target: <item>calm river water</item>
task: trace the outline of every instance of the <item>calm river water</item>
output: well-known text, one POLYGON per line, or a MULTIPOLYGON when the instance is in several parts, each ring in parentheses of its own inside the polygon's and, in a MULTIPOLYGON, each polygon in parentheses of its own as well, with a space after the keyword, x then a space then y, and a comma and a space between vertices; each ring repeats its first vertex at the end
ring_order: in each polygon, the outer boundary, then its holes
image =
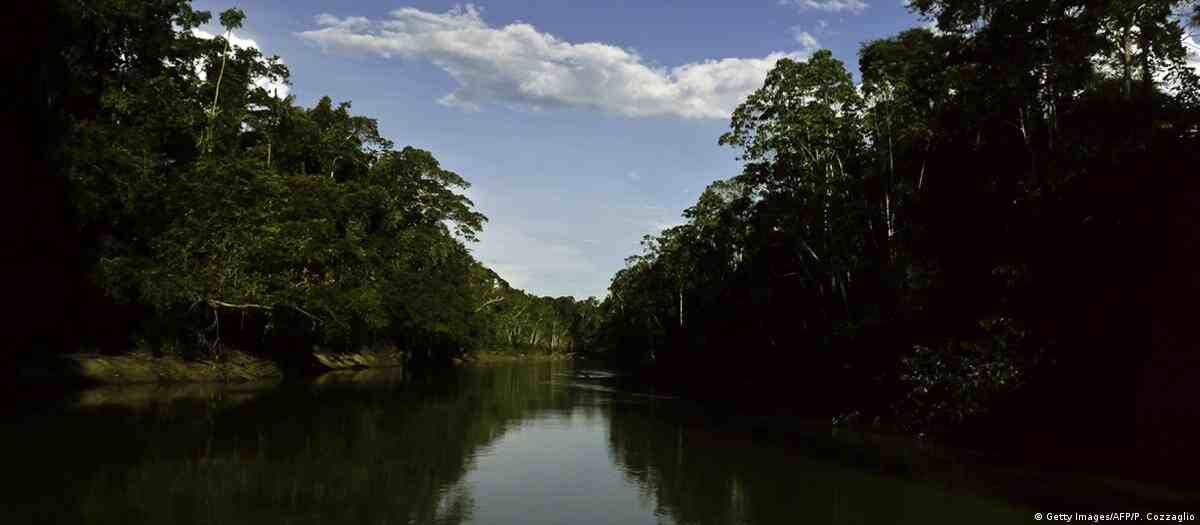
POLYGON ((927 480, 889 465, 880 454, 822 441, 775 440, 715 423, 702 406, 610 388, 592 372, 586 377, 568 363, 471 366, 432 375, 408 377, 396 370, 326 375, 314 381, 248 386, 127 387, 82 391, 43 410, 8 418, 0 427, 5 437, 0 523, 129 523, 581 524, 1029 523, 1034 510, 951 482, 927 480))

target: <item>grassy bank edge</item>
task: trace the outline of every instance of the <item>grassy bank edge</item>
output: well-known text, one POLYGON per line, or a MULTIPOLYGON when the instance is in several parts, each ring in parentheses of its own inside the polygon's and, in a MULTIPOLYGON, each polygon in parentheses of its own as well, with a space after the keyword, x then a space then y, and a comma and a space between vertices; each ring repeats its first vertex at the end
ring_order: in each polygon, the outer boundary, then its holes
POLYGON ((217 383, 237 383, 279 378, 293 373, 306 374, 349 369, 396 367, 404 365, 403 356, 397 352, 369 351, 342 353, 312 352, 301 365, 284 366, 273 360, 239 351, 227 350, 207 357, 189 358, 168 355, 160 356, 139 352, 115 355, 105 355, 81 353, 52 356, 18 366, 15 373, 17 381, 24 383, 77 385, 106 385, 188 383, 204 382, 217 383))
MULTIPOLYGON (((78 353, 52 356, 18 366, 15 380, 24 383, 78 385, 114 385, 192 383, 236 383, 275 379, 294 374, 312 375, 341 370, 403 367, 406 359, 401 352, 393 350, 369 350, 341 353, 314 351, 299 365, 282 366, 274 360, 240 351, 227 350, 213 356, 195 359, 172 356, 156 356, 141 352, 113 355, 78 353)), ((497 352, 477 352, 455 360, 456 364, 475 364, 525 362, 570 361, 576 357, 572 354, 556 354, 497 352)))

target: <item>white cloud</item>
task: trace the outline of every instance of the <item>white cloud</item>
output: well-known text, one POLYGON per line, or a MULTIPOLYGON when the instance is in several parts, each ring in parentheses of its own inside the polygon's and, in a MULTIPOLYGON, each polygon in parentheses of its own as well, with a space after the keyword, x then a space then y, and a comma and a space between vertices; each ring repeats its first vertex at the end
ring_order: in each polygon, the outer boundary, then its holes
POLYGON ((634 181, 636 182, 641 180, 642 178, 640 174, 636 171, 631 171, 626 174, 626 176, 629 180, 634 181))
POLYGON ((1197 41, 1196 38, 1190 35, 1184 35, 1184 45, 1188 52, 1188 64, 1195 70, 1197 74, 1200 74, 1200 42, 1197 41))
POLYGON ((335 25, 340 21, 337 17, 327 13, 323 13, 316 16, 315 19, 316 23, 321 26, 326 26, 335 25))
POLYGON ((793 34, 796 41, 804 51, 810 53, 820 49, 820 45, 817 39, 813 35, 806 31, 800 30, 802 29, 798 26, 792 28, 793 34))
MULTIPOLYGON (((259 78, 254 81, 255 86, 264 88, 269 93, 275 93, 278 98, 286 98, 289 91, 288 85, 281 82, 276 82, 263 78, 259 78)), ((251 48, 261 50, 258 44, 252 39, 239 38, 236 34, 229 35, 229 44, 235 48, 251 48)), ((213 34, 202 30, 192 29, 192 34, 198 38, 207 39, 211 39, 215 37, 213 34)), ((197 72, 203 80, 205 77, 205 73, 201 67, 197 72)))
POLYGON ((747 94, 760 87, 767 73, 780 58, 803 59, 803 52, 777 52, 761 58, 724 58, 691 63, 668 69, 648 65, 637 53, 615 45, 597 42, 570 43, 525 23, 514 23, 501 27, 488 26, 477 7, 467 4, 439 14, 412 8, 392 10, 390 19, 372 20, 361 17, 339 18, 325 13, 315 19, 320 28, 297 34, 328 51, 428 60, 446 72, 459 84, 456 90, 439 99, 439 103, 475 111, 489 103, 528 108, 557 107, 585 107, 633 117, 665 116, 726 119, 747 94))
POLYGON ((779 0, 779 5, 793 7, 801 11, 814 10, 829 12, 839 12, 846 11, 856 13, 860 13, 870 6, 862 0, 779 0))

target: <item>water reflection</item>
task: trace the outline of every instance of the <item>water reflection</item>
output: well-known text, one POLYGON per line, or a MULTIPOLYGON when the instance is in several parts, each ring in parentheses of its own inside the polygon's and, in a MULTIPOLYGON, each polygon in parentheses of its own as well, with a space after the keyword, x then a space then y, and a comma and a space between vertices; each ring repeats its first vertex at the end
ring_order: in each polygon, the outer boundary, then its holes
POLYGON ((420 377, 381 371, 329 375, 315 381, 213 391, 194 388, 185 394, 158 390, 87 392, 43 412, 0 424, 8 445, 3 448, 5 488, 0 495, 0 523, 648 523, 715 524, 976 521, 1026 519, 1028 514, 994 501, 811 459, 794 450, 761 443, 735 433, 711 431, 679 410, 677 402, 621 393, 583 380, 563 363, 480 366, 420 377))
POLYGON ((1026 521, 1032 513, 964 492, 951 491, 933 484, 912 481, 843 465, 839 462, 814 459, 803 450, 755 440, 752 435, 712 431, 692 419, 654 409, 612 411, 609 437, 616 462, 627 477, 651 494, 660 514, 668 515, 678 524, 852 523, 1009 523, 1026 521))

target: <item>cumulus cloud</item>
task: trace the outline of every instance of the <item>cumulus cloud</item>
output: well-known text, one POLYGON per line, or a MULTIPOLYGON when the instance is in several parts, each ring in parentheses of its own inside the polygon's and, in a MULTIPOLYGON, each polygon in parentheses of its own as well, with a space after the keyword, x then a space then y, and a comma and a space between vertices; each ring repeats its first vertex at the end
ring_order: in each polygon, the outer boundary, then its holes
POLYGON ((793 27, 792 29, 795 40, 801 47, 806 52, 810 53, 820 48, 820 45, 817 39, 813 35, 806 31, 802 30, 798 27, 793 27))
MULTIPOLYGON (((269 93, 273 93, 280 98, 286 98, 289 91, 288 85, 281 82, 276 82, 263 78, 259 78, 254 81, 254 86, 263 88, 269 93)), ((229 35, 229 44, 235 48, 250 48, 262 50, 254 39, 247 39, 239 37, 235 34, 229 35)), ((204 39, 211 39, 216 36, 203 30, 192 29, 192 34, 197 37, 204 39)), ((202 67, 198 71, 201 79, 205 79, 205 73, 202 67)))
POLYGON ((325 13, 314 18, 319 28, 298 33, 299 37, 332 52, 428 60, 451 76, 459 87, 439 100, 442 104, 476 111, 488 103, 530 108, 555 107, 585 107, 632 117, 666 116, 727 119, 737 104, 760 85, 777 60, 784 58, 803 59, 803 52, 777 52, 761 58, 723 58, 690 63, 668 69, 650 65, 635 52, 615 45, 597 42, 571 43, 523 22, 497 27, 486 24, 479 9, 469 4, 439 14, 408 7, 392 11, 389 19, 373 20, 362 17, 339 18, 325 13))
POLYGON ((813 10, 828 12, 845 12, 860 13, 870 6, 862 0, 779 0, 780 5, 792 7, 802 11, 813 10))
POLYGON ((315 19, 316 23, 320 26, 324 26, 335 25, 340 22, 338 18, 330 14, 323 13, 316 16, 315 19))

